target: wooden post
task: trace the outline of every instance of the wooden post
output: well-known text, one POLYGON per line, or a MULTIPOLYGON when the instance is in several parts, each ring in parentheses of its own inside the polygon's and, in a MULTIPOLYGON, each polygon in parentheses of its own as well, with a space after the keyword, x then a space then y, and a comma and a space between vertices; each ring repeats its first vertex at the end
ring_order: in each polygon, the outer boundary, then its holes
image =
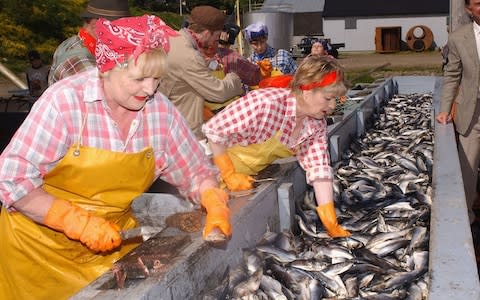
MULTIPOLYGON (((238 45, 238 51, 241 56, 243 56, 244 51, 242 33, 241 31, 237 37, 238 45)), ((236 0, 236 5, 235 3, 236 11, 236 22, 239 27, 242 28, 240 18, 240 5, 239 0, 236 0)))

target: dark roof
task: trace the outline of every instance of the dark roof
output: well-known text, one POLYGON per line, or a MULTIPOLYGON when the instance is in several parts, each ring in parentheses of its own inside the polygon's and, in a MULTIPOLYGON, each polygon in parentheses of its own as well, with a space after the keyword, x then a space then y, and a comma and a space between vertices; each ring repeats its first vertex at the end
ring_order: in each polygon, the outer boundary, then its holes
POLYGON ((325 0, 325 4, 323 14, 325 18, 361 17, 388 16, 411 15, 449 15, 449 0, 325 0))

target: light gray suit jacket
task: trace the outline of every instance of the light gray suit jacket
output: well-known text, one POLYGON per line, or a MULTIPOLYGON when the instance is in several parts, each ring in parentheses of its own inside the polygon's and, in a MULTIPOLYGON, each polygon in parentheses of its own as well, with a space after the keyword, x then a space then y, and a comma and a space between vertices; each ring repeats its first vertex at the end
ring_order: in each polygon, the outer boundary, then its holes
POLYGON ((444 71, 444 79, 441 99, 440 112, 450 112, 453 102, 456 101, 456 107, 455 126, 458 133, 464 135, 471 124, 476 105, 478 105, 477 96, 480 84, 480 63, 474 35, 473 24, 469 23, 461 27, 449 35, 448 42, 449 51, 447 64, 444 71))
POLYGON ((234 73, 227 74, 223 80, 215 78, 207 66, 205 60, 194 47, 191 39, 185 30, 181 30, 179 36, 170 38, 170 50, 167 57, 168 68, 167 74, 163 77, 159 86, 159 90, 173 103, 186 119, 190 127, 198 137, 202 137, 201 128, 203 121, 203 111, 205 98, 212 102, 222 103, 233 97, 243 93, 243 85, 239 77, 234 73))

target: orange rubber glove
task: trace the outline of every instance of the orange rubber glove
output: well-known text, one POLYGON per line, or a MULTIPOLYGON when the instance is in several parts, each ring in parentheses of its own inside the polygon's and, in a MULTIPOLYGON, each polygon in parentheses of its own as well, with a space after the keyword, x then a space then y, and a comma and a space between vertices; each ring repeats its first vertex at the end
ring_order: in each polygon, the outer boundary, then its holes
POLYGON ((269 59, 264 59, 261 61, 256 61, 257 65, 259 65, 260 69, 261 79, 266 78, 271 76, 272 68, 273 70, 271 63, 269 59))
POLYGON ((78 240, 86 245, 90 249, 96 252, 104 252, 109 251, 117 247, 121 244, 121 238, 119 232, 120 228, 115 224, 108 221, 103 218, 95 216, 83 209, 63 199, 55 199, 44 220, 44 224, 51 228, 64 233, 68 237, 74 240, 78 240))
POLYGON ((210 119, 214 116, 214 114, 211 109, 207 108, 209 107, 204 106, 203 111, 203 118, 204 122, 208 121, 210 119))
POLYGON ((252 189, 254 187, 252 186, 253 178, 247 175, 235 172, 234 166, 230 158, 226 152, 225 153, 217 156, 214 156, 213 160, 215 164, 219 169, 223 180, 227 186, 229 190, 234 191, 240 191, 252 189))
POLYGON ((316 209, 318 215, 328 233, 332 237, 345 237, 350 236, 350 232, 341 227, 338 223, 333 201, 332 201, 325 204, 319 205, 316 209))
POLYGON ((221 241, 226 239, 231 236, 232 231, 229 219, 230 217, 230 211, 227 205, 228 200, 228 196, 226 192, 218 188, 210 188, 202 193, 201 198, 201 205, 207 210, 206 223, 203 232, 203 239, 207 241, 221 241))

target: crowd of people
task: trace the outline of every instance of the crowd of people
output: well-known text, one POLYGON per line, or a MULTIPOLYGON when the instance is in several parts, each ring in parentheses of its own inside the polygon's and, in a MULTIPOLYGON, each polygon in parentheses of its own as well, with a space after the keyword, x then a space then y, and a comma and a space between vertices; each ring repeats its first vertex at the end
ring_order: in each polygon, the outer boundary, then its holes
MULTIPOLYGON (((111 267, 113 263, 139 244, 123 245, 119 231, 138 226, 130 208, 132 201, 146 190, 158 177, 175 186, 183 196, 205 210, 206 218, 202 236, 207 242, 226 242, 235 232, 231 229, 228 191, 242 191, 252 189, 253 176, 278 158, 295 156, 306 173, 306 182, 314 187, 317 204, 316 213, 331 238, 344 237, 351 235, 337 221, 333 197, 333 173, 329 158, 326 116, 335 110, 336 100, 347 93, 345 73, 341 65, 325 51, 325 45, 320 42, 313 45, 311 54, 298 65, 285 49, 276 49, 268 44, 268 27, 260 22, 248 25, 244 30, 229 21, 222 11, 210 6, 195 6, 181 30, 173 30, 159 18, 151 15, 131 16, 127 1, 111 0, 107 1, 91 0, 82 16, 84 22, 78 33, 60 44, 55 52, 50 69, 45 72, 37 51, 29 54, 33 69, 27 73, 32 82, 31 92, 39 97, 29 114, 0 157, 0 194, 2 205, 0 216, 1 253, 0 276, 0 299, 49 298, 54 290, 57 298, 67 298, 111 267), (241 32, 253 50, 247 59, 231 47, 241 32), (281 75, 287 76, 284 84, 270 88, 258 88, 262 81, 281 75), (200 142, 205 138, 214 156, 208 158, 200 142), (33 75, 40 67, 43 75, 39 80, 33 75), (29 283, 20 289, 21 283, 29 283)), ((441 123, 446 123, 457 86, 466 100, 457 100, 458 110, 456 122, 465 168, 478 168, 479 107, 475 91, 466 87, 478 85, 476 77, 461 76, 462 72, 478 76, 464 54, 452 34, 441 113, 436 118, 441 123)), ((473 35, 480 23, 479 11, 471 9, 475 22, 464 29, 473 35)))

